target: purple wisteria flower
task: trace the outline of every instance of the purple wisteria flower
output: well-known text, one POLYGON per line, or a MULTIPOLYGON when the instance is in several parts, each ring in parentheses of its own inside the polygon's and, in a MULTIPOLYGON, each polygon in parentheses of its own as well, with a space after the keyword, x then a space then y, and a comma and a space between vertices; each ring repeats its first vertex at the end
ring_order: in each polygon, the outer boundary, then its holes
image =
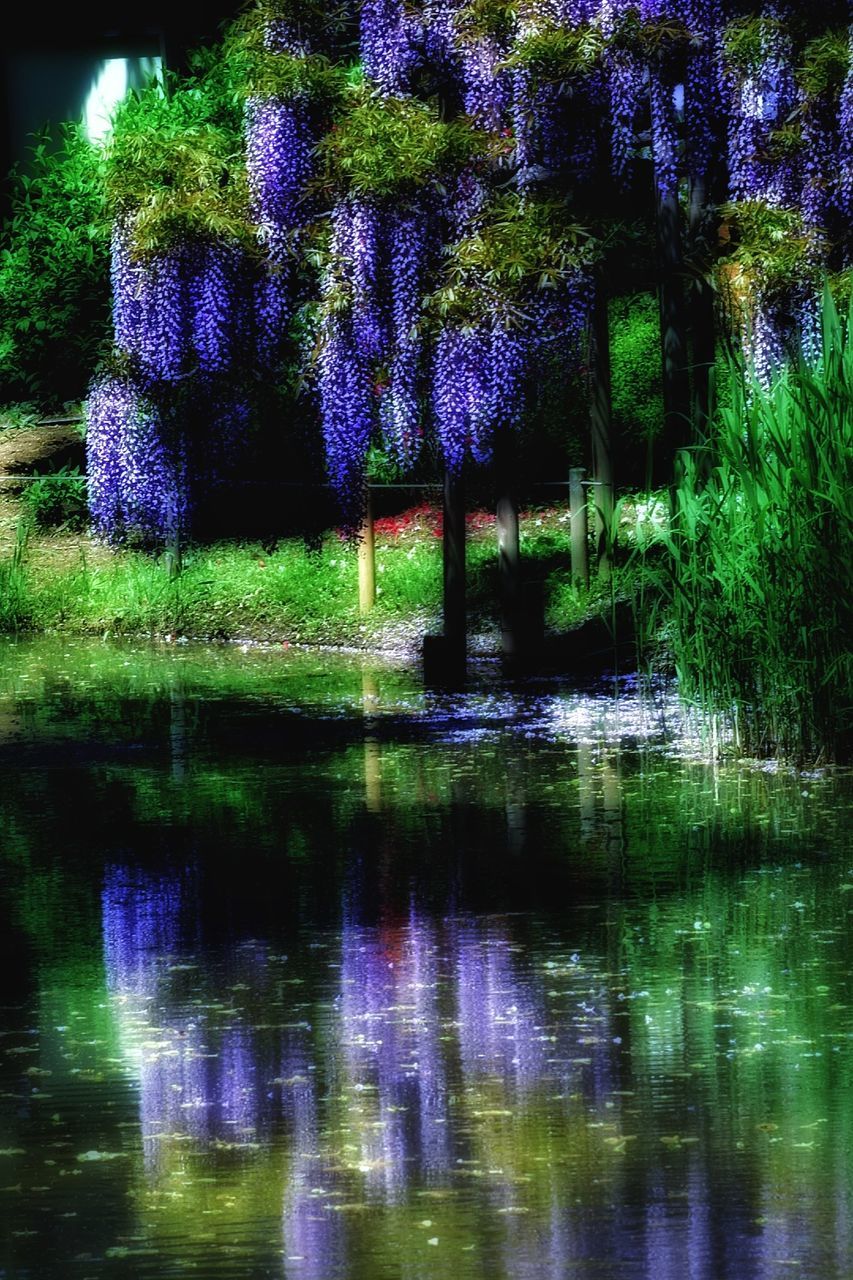
POLYGON ((687 55, 684 89, 684 109, 687 167, 691 176, 706 178, 714 157, 715 151, 720 142, 718 125, 722 112, 717 66, 720 56, 720 35, 723 23, 721 0, 686 0, 685 18, 691 37, 687 55))
POLYGON ((254 219, 258 225, 260 239, 274 261, 281 262, 287 256, 294 234, 305 222, 307 211, 304 202, 306 184, 314 172, 314 147, 316 139, 308 101, 302 94, 289 99, 252 97, 247 101, 245 117, 246 162, 254 219))
POLYGON ((355 340, 352 316, 349 311, 337 311, 326 318, 318 360, 318 383, 320 414, 329 476, 343 511, 345 524, 357 526, 363 501, 364 467, 373 432, 375 391, 370 372, 355 340))
POLYGON ((94 381, 87 404, 87 465, 91 515, 96 532, 113 544, 128 541, 155 544, 171 541, 188 524, 189 510, 188 484, 183 445, 175 441, 160 412, 138 382, 126 375, 105 374, 94 381))
POLYGON ((246 266, 236 248, 223 243, 211 242, 195 246, 190 258, 192 266, 189 282, 189 303, 191 310, 191 336, 198 367, 203 374, 221 373, 232 362, 241 331, 245 330, 245 319, 241 305, 242 283, 246 274, 246 266))
POLYGON ((511 79, 509 71, 501 65, 508 49, 491 36, 465 42, 461 45, 459 55, 462 85, 462 99, 464 109, 478 128, 493 131, 499 130, 504 126, 511 97, 511 79))
POLYGON ((144 285, 144 270, 132 253, 132 235, 133 219, 129 213, 116 217, 111 236, 111 266, 112 314, 115 342, 118 348, 129 355, 140 355, 142 320, 142 292, 144 285))
MULTIPOLYGON (((848 38, 848 66, 840 97, 838 129, 839 142, 837 200, 839 212, 847 227, 847 240, 849 245, 850 239, 849 229, 853 216, 853 23, 850 24, 848 38)), ((851 260, 848 255, 847 265, 851 260)))
POLYGON ((636 134, 638 118, 645 91, 646 74, 639 58, 630 50, 618 48, 606 51, 606 70, 610 109, 612 172, 624 186, 630 177, 631 165, 636 146, 636 134))
POLYGON ((188 373, 192 357, 191 303, 189 293, 189 281, 191 274, 191 254, 186 246, 174 246, 145 262, 141 295, 141 317, 138 355, 146 375, 153 380, 166 383, 178 381, 188 373))
POLYGON ((649 92, 651 123, 652 152, 656 186, 661 199, 667 199, 677 194, 679 174, 678 136, 674 99, 674 85, 666 67, 659 64, 652 64, 649 68, 649 92))
POLYGON ((288 261, 283 263, 268 263, 265 268, 253 282, 253 324, 255 336, 255 355, 261 369, 266 370, 275 367, 281 353, 282 346, 293 311, 292 264, 288 261))
POLYGON ((389 242, 393 247, 391 280, 389 384, 380 401, 380 415, 384 438, 399 465, 406 468, 412 465, 418 453, 422 436, 420 401, 423 366, 423 343, 418 330, 429 248, 431 220, 427 211, 421 207, 396 211, 391 220, 389 242))
POLYGON ((459 473, 468 457, 480 464, 491 460, 495 429, 516 425, 523 406, 520 390, 525 368, 526 345, 522 334, 503 325, 490 326, 483 322, 469 327, 446 326, 437 337, 433 369, 433 417, 445 465, 451 473, 459 473))
POLYGON ((395 95, 408 92, 412 74, 419 60, 417 46, 421 35, 416 17, 411 13, 403 0, 362 0, 360 16, 360 51, 365 74, 384 95, 395 95))

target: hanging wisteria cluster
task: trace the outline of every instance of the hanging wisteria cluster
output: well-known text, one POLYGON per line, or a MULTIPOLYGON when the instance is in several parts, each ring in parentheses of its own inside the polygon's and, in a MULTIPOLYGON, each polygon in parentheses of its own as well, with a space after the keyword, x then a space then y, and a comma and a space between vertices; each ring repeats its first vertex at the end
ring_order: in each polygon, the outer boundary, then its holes
POLYGON ((171 541, 191 527, 194 507, 231 474, 248 437, 247 370, 270 368, 288 318, 286 292, 273 267, 260 269, 237 245, 201 238, 182 240, 147 258, 133 252, 133 216, 127 213, 115 222, 112 239, 113 314, 116 355, 109 372, 96 379, 89 397, 87 446, 94 525, 111 542, 131 541, 151 545, 171 541))
POLYGON ((678 209, 680 197, 725 207, 725 251, 737 265, 739 323, 757 376, 766 383, 796 345, 810 359, 820 358, 818 284, 821 274, 850 268, 853 203, 853 29, 841 0, 833 0, 810 43, 791 25, 792 6, 778 0, 559 0, 359 0, 352 25, 318 46, 298 5, 267 3, 256 30, 264 71, 245 86, 244 137, 247 238, 202 232, 196 225, 140 246, 139 220, 146 194, 116 210, 112 243, 113 318, 118 359, 96 380, 89 403, 93 518, 104 536, 158 542, 191 523, 196 496, 233 466, 251 432, 251 385, 275 379, 293 312, 315 292, 311 369, 329 473, 349 521, 357 520, 370 444, 380 443, 401 469, 411 468, 430 429, 450 470, 491 458, 496 435, 520 427, 542 361, 558 355, 566 371, 580 365, 593 292, 590 244, 570 235, 529 233, 554 211, 555 224, 606 191, 617 212, 623 197, 678 209), (761 263, 748 229, 768 220, 767 246, 784 214, 785 238, 800 245, 799 266, 769 248, 761 263), (506 218, 523 242, 501 241, 505 271, 487 270, 477 253, 506 218), (355 41, 361 70, 345 65, 355 41))
POLYGON ((357 514, 368 447, 379 431, 392 457, 404 470, 415 461, 422 434, 423 339, 420 326, 421 303, 426 285, 432 217, 429 200, 412 201, 396 206, 369 197, 350 195, 339 200, 332 213, 332 231, 324 283, 324 313, 318 361, 318 383, 322 424, 330 477, 347 513, 357 514))
POLYGON ((140 382, 125 371, 102 372, 91 389, 88 404, 87 453, 91 515, 95 529, 112 542, 129 536, 145 542, 173 541, 181 529, 186 527, 188 514, 187 470, 183 439, 164 420, 159 409, 140 382))

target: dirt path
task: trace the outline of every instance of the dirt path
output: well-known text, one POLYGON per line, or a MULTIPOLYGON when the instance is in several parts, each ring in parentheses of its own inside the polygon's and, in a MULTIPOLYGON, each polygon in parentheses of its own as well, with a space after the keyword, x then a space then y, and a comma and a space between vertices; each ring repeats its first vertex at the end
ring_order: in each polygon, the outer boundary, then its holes
POLYGON ((14 544, 21 505, 21 495, 26 486, 28 476, 53 472, 66 465, 83 465, 84 451, 79 426, 73 421, 48 422, 27 426, 4 428, 0 420, 0 555, 8 554, 14 544))

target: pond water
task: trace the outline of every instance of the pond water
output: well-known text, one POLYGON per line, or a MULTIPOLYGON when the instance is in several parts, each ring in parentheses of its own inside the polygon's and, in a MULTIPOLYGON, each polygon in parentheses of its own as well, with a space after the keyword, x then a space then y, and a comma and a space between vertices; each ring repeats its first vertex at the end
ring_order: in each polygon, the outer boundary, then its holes
POLYGON ((853 1018, 850 929, 853 895, 849 774, 704 764, 666 698, 644 704, 626 680, 617 692, 581 693, 556 683, 509 685, 483 667, 464 696, 424 692, 414 672, 340 655, 39 640, 0 644, 0 1277, 280 1277, 284 1280, 583 1280, 771 1280, 792 1275, 837 1280, 853 1276, 853 1018))

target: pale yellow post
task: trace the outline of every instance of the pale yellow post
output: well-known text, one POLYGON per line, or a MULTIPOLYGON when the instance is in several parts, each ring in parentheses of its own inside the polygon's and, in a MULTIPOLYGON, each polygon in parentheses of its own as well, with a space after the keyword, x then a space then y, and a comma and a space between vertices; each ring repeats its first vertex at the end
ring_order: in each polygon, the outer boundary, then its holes
POLYGON ((359 538, 358 553, 358 573, 359 613, 364 614, 370 611, 375 603, 376 593, 375 548, 373 516, 369 487, 366 492, 364 518, 359 538))

